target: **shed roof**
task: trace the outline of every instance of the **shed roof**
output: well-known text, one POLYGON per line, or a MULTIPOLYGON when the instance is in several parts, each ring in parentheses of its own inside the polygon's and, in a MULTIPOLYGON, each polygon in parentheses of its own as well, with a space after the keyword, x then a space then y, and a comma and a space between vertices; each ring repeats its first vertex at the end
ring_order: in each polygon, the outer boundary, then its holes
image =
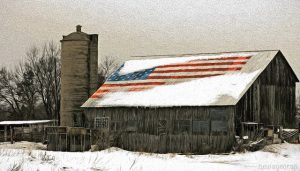
POLYGON ((37 124, 41 124, 45 123, 54 122, 51 120, 26 120, 22 121, 2 121, 1 120, 0 125, 28 125, 37 124))
POLYGON ((151 107, 191 106, 212 106, 235 105, 248 89, 260 74, 268 65, 271 61, 280 51, 276 50, 271 50, 267 51, 233 52, 206 54, 173 55, 167 56, 150 56, 137 58, 127 61, 116 71, 110 76, 107 80, 81 107, 119 107, 124 106, 128 107, 132 106, 151 107))

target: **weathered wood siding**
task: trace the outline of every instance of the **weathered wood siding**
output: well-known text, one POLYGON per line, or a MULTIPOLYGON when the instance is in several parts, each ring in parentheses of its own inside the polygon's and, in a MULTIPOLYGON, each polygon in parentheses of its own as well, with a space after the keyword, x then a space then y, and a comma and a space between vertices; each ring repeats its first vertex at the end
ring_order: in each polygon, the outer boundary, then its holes
POLYGON ((235 122, 238 135, 240 132, 240 122, 245 122, 249 121, 258 122, 266 124, 276 124, 282 125, 285 127, 294 127, 295 115, 295 85, 297 80, 288 64, 281 53, 278 53, 268 66, 257 79, 241 99, 236 106, 236 117, 235 122))
POLYGON ((95 108, 85 109, 85 113, 86 127, 93 128, 95 127, 94 123, 95 117, 109 117, 110 130, 109 131, 110 138, 113 139, 113 145, 128 150, 154 152, 165 153, 169 152, 188 153, 216 153, 230 151, 234 140, 235 131, 234 124, 234 108, 230 106, 228 107, 187 107, 153 108, 118 107, 110 108, 95 108), (210 131, 212 128, 212 123, 215 127, 218 126, 223 130, 218 123, 218 121, 224 121, 225 125, 222 126, 227 127, 227 133, 213 133, 212 131, 198 132, 194 133, 192 126, 192 121, 208 121, 210 131), (191 122, 188 132, 176 132, 174 126, 178 120, 187 120, 191 122), (159 123, 164 120, 166 121, 165 134, 161 134, 159 128, 160 127, 159 123), (128 131, 127 129, 131 121, 137 121, 137 129, 128 131), (119 123, 118 129, 116 129, 116 123, 119 123), (220 115, 215 111, 221 111, 220 115), (214 125, 213 121, 217 121, 214 125))

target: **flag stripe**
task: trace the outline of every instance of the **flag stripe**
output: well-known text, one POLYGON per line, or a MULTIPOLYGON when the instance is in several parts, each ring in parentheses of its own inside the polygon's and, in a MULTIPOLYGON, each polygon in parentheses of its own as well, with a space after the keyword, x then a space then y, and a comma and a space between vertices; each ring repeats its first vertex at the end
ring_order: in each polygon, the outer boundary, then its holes
POLYGON ((199 61, 203 61, 208 60, 206 61, 221 60, 244 60, 252 58, 250 57, 252 56, 247 56, 241 57, 243 56, 238 56, 236 57, 223 57, 217 58, 203 59, 197 59, 189 61, 190 62, 199 61))
MULTIPOLYGON (((198 63, 213 63, 228 62, 246 62, 250 61, 247 59, 231 60, 233 59, 227 60, 201 60, 197 59, 199 60, 195 59, 197 60, 193 60, 185 62, 176 63, 164 64, 166 65, 179 64, 183 64, 198 63)), ((164 65, 159 65, 162 66, 164 65)))
MULTIPOLYGON (((153 71, 158 71, 173 70, 178 70, 193 69, 204 69, 219 68, 230 68, 234 67, 235 68, 241 68, 245 65, 232 65, 234 66, 228 65, 221 65, 217 66, 184 66, 180 67, 164 68, 157 68, 153 71)), ((213 71, 208 71, 211 72, 213 71)), ((151 74, 154 72, 150 73, 151 74)))
POLYGON ((160 85, 135 85, 131 86, 124 86, 126 87, 122 86, 108 87, 102 87, 99 89, 97 90, 112 90, 110 91, 118 90, 123 91, 121 90, 126 90, 132 88, 142 88, 140 87, 147 88, 151 88, 157 86, 162 86, 160 85))
POLYGON ((237 65, 246 64, 246 62, 217 62, 219 63, 213 62, 215 63, 186 63, 178 64, 174 64, 159 66, 156 68, 168 68, 175 67, 190 66, 214 66, 218 65, 216 66, 223 65, 237 65))
POLYGON ((128 91, 137 91, 146 90, 154 87, 136 87, 134 88, 129 88, 128 91))
POLYGON ((104 95, 102 94, 94 94, 89 98, 96 99, 96 98, 100 98, 104 95))
POLYGON ((107 81, 106 80, 105 85, 116 84, 121 84, 136 83, 143 83, 147 82, 156 84, 156 82, 160 82, 159 83, 163 81, 159 80, 154 80, 156 79, 150 80, 145 79, 143 80, 128 80, 112 81, 107 81))
POLYGON ((96 93, 102 93, 109 92, 109 90, 105 89, 101 89, 101 88, 97 90, 96 93))
MULTIPOLYGON (((202 71, 200 72, 179 72, 163 73, 152 73, 148 76, 160 76, 160 75, 164 76, 175 75, 173 76, 182 75, 198 75, 202 74, 200 75, 215 74, 225 74, 226 72, 230 72, 228 71, 202 71)), ((187 69, 189 69, 188 67, 187 69)))
POLYGON ((118 92, 123 91, 137 91, 146 90, 154 87, 155 86, 151 86, 147 87, 149 86, 145 87, 142 86, 138 87, 130 87, 126 89, 114 89, 114 87, 111 87, 107 89, 103 89, 102 87, 95 92, 91 97, 92 98, 99 98, 101 96, 110 92, 115 92, 113 91, 118 90, 118 92))
POLYGON ((166 83, 164 82, 140 82, 136 83, 125 83, 121 84, 123 83, 119 84, 104 84, 100 87, 106 88, 104 87, 119 87, 123 86, 121 87, 126 86, 134 86, 149 85, 162 85, 166 83))
POLYGON ((206 75, 190 75, 174 76, 148 76, 148 79, 178 79, 193 78, 201 78, 215 76, 222 75, 224 74, 208 74, 206 75))
MULTIPOLYGON (((157 71, 155 70, 151 73, 166 73, 181 72, 196 72, 211 71, 234 71, 241 70, 241 67, 234 67, 230 68, 214 68, 198 69, 184 69, 168 70, 162 70, 164 71, 157 70, 157 71)), ((150 77, 149 75, 148 78, 150 77)))

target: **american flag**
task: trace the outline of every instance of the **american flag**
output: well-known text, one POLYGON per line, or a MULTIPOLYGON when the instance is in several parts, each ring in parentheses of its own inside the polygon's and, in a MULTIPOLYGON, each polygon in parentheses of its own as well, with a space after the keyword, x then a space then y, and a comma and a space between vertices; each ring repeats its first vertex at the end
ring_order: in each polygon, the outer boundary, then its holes
POLYGON ((252 56, 231 56, 229 57, 223 57, 202 59, 190 60, 186 62, 168 64, 166 65, 162 65, 140 71, 135 72, 122 75, 120 71, 124 66, 122 66, 109 77, 106 81, 90 98, 100 98, 109 93, 118 92, 142 91, 145 90, 150 89, 157 86, 174 84, 190 80, 223 75, 229 72, 239 71, 247 62, 252 56))

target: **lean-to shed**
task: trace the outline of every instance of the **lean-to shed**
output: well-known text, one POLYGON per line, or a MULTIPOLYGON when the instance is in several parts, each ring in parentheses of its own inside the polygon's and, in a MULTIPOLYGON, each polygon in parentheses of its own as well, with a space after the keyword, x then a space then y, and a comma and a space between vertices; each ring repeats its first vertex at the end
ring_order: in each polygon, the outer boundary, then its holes
POLYGON ((119 147, 130 150, 144 151, 165 153, 170 152, 212 153, 230 151, 234 142, 234 137, 241 134, 241 124, 245 122, 253 122, 268 125, 281 125, 285 127, 294 127, 295 113, 295 84, 299 81, 288 62, 280 51, 276 50, 269 51, 233 52, 207 54, 173 55, 140 57, 126 62, 108 78, 106 82, 83 104, 85 125, 87 127, 104 132, 110 144, 119 147))
POLYGON ((42 142, 45 140, 44 133, 44 128, 47 126, 53 125, 55 124, 55 120, 21 120, 17 121, 0 121, 0 142, 4 142, 9 140, 13 143, 15 141, 29 141, 42 142))

